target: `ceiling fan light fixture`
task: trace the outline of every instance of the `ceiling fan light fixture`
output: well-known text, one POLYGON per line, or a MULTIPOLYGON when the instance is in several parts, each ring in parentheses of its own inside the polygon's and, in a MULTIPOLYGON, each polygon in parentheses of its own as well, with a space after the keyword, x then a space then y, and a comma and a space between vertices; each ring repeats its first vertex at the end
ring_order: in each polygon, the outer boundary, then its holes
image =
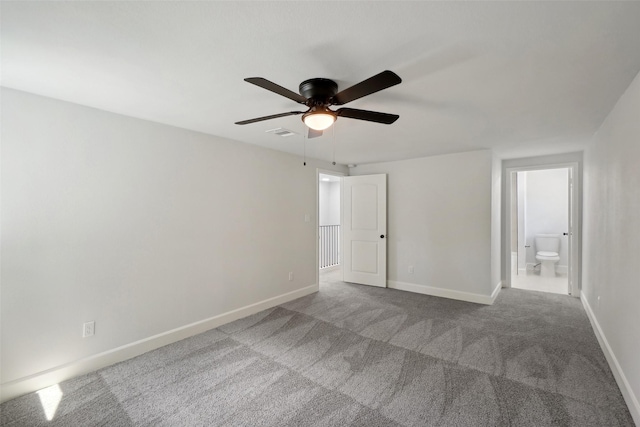
POLYGON ((302 119, 306 126, 314 130, 318 131, 322 131, 328 128, 335 122, 336 118, 334 113, 327 109, 323 109, 319 110, 313 110, 308 112, 303 115, 302 119))

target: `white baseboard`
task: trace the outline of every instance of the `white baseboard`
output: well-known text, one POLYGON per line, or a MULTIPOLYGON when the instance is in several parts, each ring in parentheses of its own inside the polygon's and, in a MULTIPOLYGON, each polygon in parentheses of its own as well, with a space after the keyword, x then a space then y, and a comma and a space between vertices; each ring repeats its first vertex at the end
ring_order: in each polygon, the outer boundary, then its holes
POLYGON ((581 300, 591 323, 599 344, 603 351, 614 376, 636 425, 640 426, 640 404, 638 398, 634 393, 621 367, 601 328, 587 300, 583 293, 581 300))
POLYGON ((320 272, 328 272, 338 270, 342 267, 341 266, 340 264, 337 264, 332 266, 321 268, 320 267, 320 272))
POLYGON ((0 385, 0 403, 17 397, 102 368, 134 357, 158 348, 203 332, 233 321, 313 293, 319 290, 318 283, 298 290, 293 291, 187 325, 91 356, 8 382, 0 385))
POLYGON ((429 286, 397 281, 388 281, 387 283, 389 288, 405 291, 452 299, 488 305, 492 305, 502 286, 502 282, 499 282, 494 289, 491 295, 485 295, 429 286))
POLYGON ((505 287, 504 283, 501 281, 500 280, 494 288, 491 295, 491 301, 490 305, 492 305, 495 301, 499 293, 503 287, 505 287))

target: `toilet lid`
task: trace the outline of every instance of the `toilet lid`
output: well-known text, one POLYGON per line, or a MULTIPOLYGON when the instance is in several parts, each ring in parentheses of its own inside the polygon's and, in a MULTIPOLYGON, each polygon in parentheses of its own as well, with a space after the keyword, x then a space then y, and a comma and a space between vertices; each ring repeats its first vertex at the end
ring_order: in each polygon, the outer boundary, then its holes
POLYGON ((548 257, 553 257, 558 256, 558 253, 554 252, 542 251, 540 251, 536 254, 538 255, 548 257))

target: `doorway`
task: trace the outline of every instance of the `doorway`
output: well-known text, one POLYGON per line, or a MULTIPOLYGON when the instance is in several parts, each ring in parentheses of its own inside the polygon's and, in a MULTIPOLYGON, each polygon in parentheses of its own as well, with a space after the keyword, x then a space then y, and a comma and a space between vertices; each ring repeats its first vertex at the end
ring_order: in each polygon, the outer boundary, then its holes
POLYGON ((386 249, 387 175, 382 174, 351 176, 345 176, 339 173, 318 169, 317 179, 318 225, 317 230, 318 242, 317 251, 318 271, 317 281, 319 285, 334 282, 359 284, 382 287, 387 287, 386 264, 387 264, 386 249))
POLYGON ((341 208, 342 186, 342 176, 328 171, 318 171, 318 255, 319 283, 326 282, 340 281, 342 277, 341 267, 342 251, 342 233, 341 224, 342 212, 341 208))
POLYGON ((568 295, 579 296, 579 291, 574 273, 577 262, 577 235, 574 231, 577 216, 577 203, 574 186, 575 164, 534 167, 507 170, 508 202, 509 261, 508 266, 510 287, 568 295))

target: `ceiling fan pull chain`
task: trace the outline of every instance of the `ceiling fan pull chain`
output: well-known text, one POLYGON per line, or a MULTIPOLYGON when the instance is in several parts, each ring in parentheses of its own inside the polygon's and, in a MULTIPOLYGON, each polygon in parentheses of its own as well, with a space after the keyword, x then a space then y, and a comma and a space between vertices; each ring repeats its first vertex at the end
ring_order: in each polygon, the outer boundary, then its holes
POLYGON ((303 166, 306 166, 306 149, 307 135, 306 128, 304 128, 302 133, 303 135, 303 166))
POLYGON ((336 149, 335 140, 335 126, 336 125, 332 126, 332 135, 333 153, 333 160, 332 164, 335 166, 336 165, 335 158, 335 147, 336 149))

